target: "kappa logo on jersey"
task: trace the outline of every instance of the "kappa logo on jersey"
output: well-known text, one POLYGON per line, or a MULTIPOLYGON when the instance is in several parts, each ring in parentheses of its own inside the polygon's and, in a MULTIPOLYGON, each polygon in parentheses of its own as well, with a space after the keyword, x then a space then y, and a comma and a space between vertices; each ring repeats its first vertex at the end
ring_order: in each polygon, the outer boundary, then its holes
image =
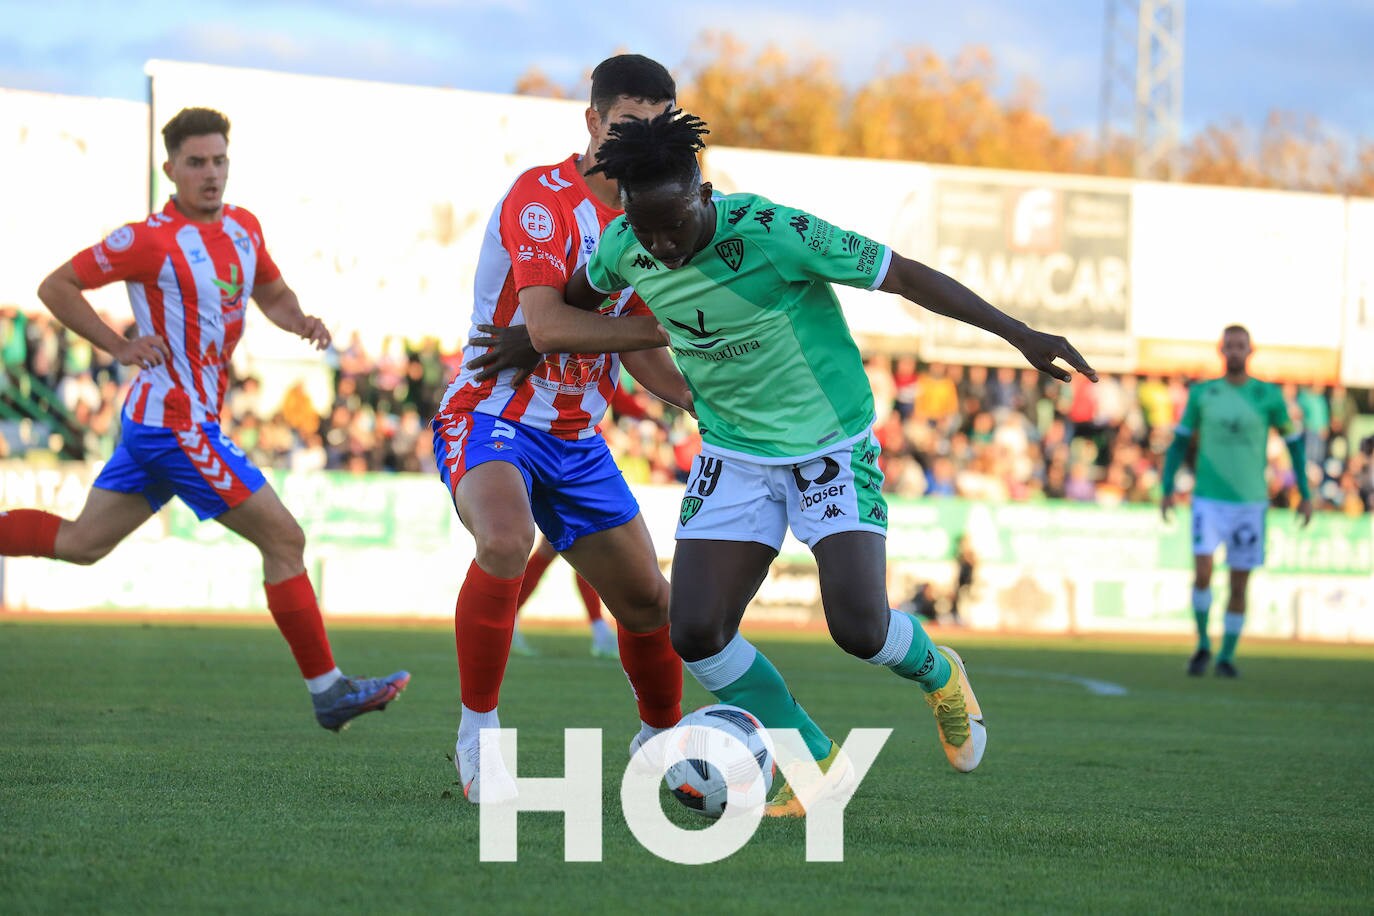
POLYGON ((804 242, 808 230, 810 226, 810 220, 805 214, 798 214, 789 221, 788 225, 795 230, 804 242))
POLYGON ((651 257, 646 254, 638 254, 632 262, 632 267, 641 269, 652 270, 657 270, 657 262, 651 257))
POLYGON ((734 272, 738 272, 742 263, 744 248, 742 239, 729 239, 715 245, 715 250, 721 258, 734 272))
POLYGON ((233 489, 234 478, 231 473, 221 462, 198 428, 187 431, 181 431, 176 434, 185 453, 207 481, 217 490, 224 492, 233 489))
POLYGON ((744 205, 730 211, 728 217, 727 222, 733 226, 738 224, 748 212, 748 206, 744 205))
POLYGON ((680 524, 685 525, 698 513, 702 506, 704 501, 700 497, 688 496, 683 498, 680 509, 680 524))
POLYGON ((776 208, 771 207, 755 212, 754 221, 758 223, 771 235, 771 223, 776 217, 776 208))
POLYGON ((552 239, 555 233, 555 222, 552 214, 544 205, 536 202, 528 204, 522 209, 519 215, 519 223, 528 236, 538 242, 544 242, 552 239))
MULTIPOLYGON (((669 322, 687 334, 699 340, 719 334, 723 329, 709 330, 705 328, 704 312, 700 309, 696 310, 698 321, 696 326, 687 325, 669 318, 669 322)), ((699 343, 689 341, 690 346, 699 349, 708 349, 724 341, 724 337, 714 337, 713 339, 699 343)))
POLYGON ((133 244, 135 236, 133 228, 126 225, 116 229, 105 238, 104 245, 110 252, 120 252, 126 250, 133 244))
POLYGON ((538 182, 548 190, 556 192, 566 188, 573 187, 572 183, 566 180, 561 177, 559 168, 555 168, 550 172, 539 177, 538 182))

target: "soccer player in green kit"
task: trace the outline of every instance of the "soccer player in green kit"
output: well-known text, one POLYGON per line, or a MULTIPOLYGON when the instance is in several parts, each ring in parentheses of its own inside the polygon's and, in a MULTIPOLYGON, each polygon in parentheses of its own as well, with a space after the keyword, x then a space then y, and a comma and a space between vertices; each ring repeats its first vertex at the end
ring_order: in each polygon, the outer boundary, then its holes
POLYGON ((1301 501, 1296 509, 1305 527, 1312 514, 1302 431, 1294 429, 1280 387, 1248 376, 1247 365, 1252 349, 1249 331, 1238 324, 1224 329, 1220 350, 1225 366, 1225 376, 1191 386, 1184 413, 1165 457, 1161 514, 1167 522, 1175 501, 1175 477, 1193 438, 1197 437, 1196 481, 1192 504, 1192 534, 1195 569, 1192 602, 1199 642, 1186 670, 1192 677, 1204 674, 1212 656, 1207 624, 1212 600, 1210 587, 1215 550, 1224 542, 1230 574, 1230 589, 1221 647, 1214 670, 1218 676, 1235 678, 1234 653, 1243 627, 1250 570, 1263 565, 1268 492, 1265 477, 1269 428, 1274 427, 1286 440, 1301 501))
MULTIPOLYGON (((960 657, 949 647, 936 647, 915 618, 890 609, 886 588, 886 504, 882 495, 872 393, 858 352, 830 283, 883 290, 998 334, 1022 351, 1032 365, 1064 381, 1071 375, 1052 361, 1059 357, 1095 381, 1097 376, 1065 338, 1039 333, 999 311, 953 279, 811 214, 746 193, 717 197, 702 179, 696 155, 706 125, 691 115, 668 111, 652 120, 630 119, 613 127, 593 169, 619 182, 625 214, 606 226, 596 252, 564 290, 568 304, 593 309, 611 292, 633 286, 665 328, 678 364, 691 389, 704 443, 681 503, 669 612, 673 645, 698 681, 720 701, 750 710, 769 728, 796 728, 824 773, 839 759, 838 748, 797 703, 776 668, 737 631, 744 611, 764 579, 789 527, 814 552, 829 633, 844 651, 917 682, 935 716, 939 738, 951 766, 963 773, 978 767, 987 742, 983 718, 960 657)), ((561 350, 578 340, 569 323, 550 321, 527 329, 535 348, 561 350)), ((764 810, 770 816, 803 816, 806 810, 790 779, 764 810)), ((491 335, 471 342, 495 348, 474 362, 496 366, 507 335, 481 327, 491 335)), ((828 783, 839 792, 844 768, 828 783)))

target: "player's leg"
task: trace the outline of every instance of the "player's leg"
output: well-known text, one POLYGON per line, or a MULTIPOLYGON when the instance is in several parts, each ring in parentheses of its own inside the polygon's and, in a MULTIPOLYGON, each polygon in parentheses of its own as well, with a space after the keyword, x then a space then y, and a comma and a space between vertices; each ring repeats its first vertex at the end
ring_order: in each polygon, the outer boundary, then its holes
POLYGON ((1219 676, 1233 678, 1239 676, 1234 664, 1235 652, 1244 626, 1247 603, 1248 584, 1251 570, 1231 568, 1229 572, 1229 593, 1224 623, 1222 643, 1216 660, 1215 673, 1219 676))
POLYGON ((1264 559, 1266 506, 1259 504, 1237 504, 1229 507, 1229 517, 1226 534, 1227 564, 1230 570, 1229 593, 1224 623, 1222 645, 1217 657, 1215 672, 1218 676, 1235 678, 1238 674, 1234 661, 1236 648, 1244 625, 1247 606, 1248 583, 1252 569, 1263 565, 1264 559))
POLYGON ((889 608, 886 587, 886 543, 884 535, 872 530, 847 530, 825 536, 812 546, 819 572, 822 599, 830 632, 841 649, 872 664, 885 666, 903 678, 916 682, 935 716, 938 737, 951 765, 961 772, 970 772, 980 764, 986 747, 987 736, 982 712, 959 656, 951 647, 936 646, 915 617, 889 608))
POLYGON ((579 574, 574 573, 575 585, 583 604, 592 634, 591 653, 593 657, 615 659, 619 657, 619 652, 616 634, 605 621, 602 612, 602 602, 596 589, 584 578, 579 574))
MULTIPOLYGON (((45 557, 88 566, 104 557, 119 543, 147 520, 169 497, 139 465, 122 441, 95 482, 76 520, 67 520, 42 510, 18 509, 0 513, 0 555, 45 557)), ((126 432, 137 425, 126 420, 126 432)))
POLYGON ((455 635, 460 683, 461 709, 454 759, 467 797, 471 802, 498 801, 515 796, 515 787, 494 741, 482 739, 482 729, 499 729, 498 699, 509 656, 523 574, 535 540, 535 526, 530 507, 529 453, 541 444, 534 431, 481 414, 442 414, 433 421, 436 464, 462 523, 474 538, 476 554, 466 573, 455 605, 455 635))
POLYGON ((384 679, 349 679, 336 668, 313 588, 304 568, 304 534, 255 465, 212 422, 183 431, 143 428, 126 440, 132 453, 155 482, 180 498, 202 520, 214 519, 255 545, 262 556, 267 606, 295 659, 311 695, 318 723, 335 732, 361 713, 385 707, 407 684, 410 675, 402 670, 384 679))
POLYGON ((788 770, 790 752, 803 753, 826 766, 833 757, 834 743, 799 704, 774 664, 738 631, 747 606, 763 582, 787 531, 787 500, 796 498, 787 469, 704 453, 696 459, 681 506, 673 566, 670 610, 673 644, 698 682, 720 702, 745 708, 771 729, 797 729, 806 747, 796 749, 778 748, 784 771, 788 770))
MULTIPOLYGON (((517 611, 525 605, 549 566, 558 555, 546 538, 540 536, 527 562, 517 599, 517 611)), ((511 654, 529 657, 537 656, 538 652, 526 640, 517 623, 512 632, 511 654)))
POLYGON ((1192 542, 1194 558, 1194 575, 1192 585, 1192 607, 1198 640, 1194 653, 1188 662, 1187 673, 1191 676, 1204 675, 1212 658, 1208 625, 1212 600, 1211 582, 1213 569, 1213 556, 1223 539, 1219 503, 1203 498, 1194 498, 1191 509, 1192 542))
MULTIPOLYGON (((620 475, 604 482, 617 495, 596 501, 607 508, 617 505, 634 516, 613 527, 587 533, 566 545, 558 535, 551 538, 575 569, 601 596, 617 624, 616 637, 621 664, 634 690, 641 726, 630 751, 657 732, 675 724, 681 718, 682 664, 672 646, 668 621, 669 586, 658 565, 657 553, 636 503, 626 487, 620 475)), ((568 520, 571 509, 564 503, 562 518, 568 520)), ((578 522, 590 525, 585 515, 578 522)))

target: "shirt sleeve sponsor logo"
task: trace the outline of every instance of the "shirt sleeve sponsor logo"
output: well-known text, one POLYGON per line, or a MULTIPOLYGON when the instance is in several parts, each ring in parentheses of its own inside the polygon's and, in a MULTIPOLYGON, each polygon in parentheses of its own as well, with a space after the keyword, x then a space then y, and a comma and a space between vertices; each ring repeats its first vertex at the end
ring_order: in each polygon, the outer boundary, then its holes
POLYGON ((519 215, 519 223, 528 236, 535 241, 540 242, 548 241, 553 238, 555 227, 553 216, 545 206, 537 202, 528 204, 522 209, 519 215))
POLYGON ((813 251, 823 255, 829 253, 834 235, 834 226, 824 220, 815 218, 811 226, 810 234, 806 241, 808 248, 813 251))
POLYGON ((558 259, 556 255, 545 250, 529 245, 518 245, 516 256, 516 262, 526 263, 537 260, 546 262, 555 267, 561 272, 566 270, 566 265, 558 259))
POLYGON ((866 241, 863 246, 858 258, 857 267, 859 272, 865 274, 872 274, 876 268, 879 252, 881 247, 878 243, 871 241, 866 241))
POLYGON ((103 244, 111 252, 121 252, 126 250, 133 244, 135 236, 133 229, 126 225, 116 229, 107 236, 103 244))
POLYGON ((861 244, 861 239, 852 233, 846 232, 841 239, 841 244, 846 252, 850 254, 856 254, 861 244))
POLYGON ((93 257, 101 271, 105 273, 110 273, 113 269, 112 265, 107 256, 105 250, 105 243, 98 243, 91 249, 93 257))

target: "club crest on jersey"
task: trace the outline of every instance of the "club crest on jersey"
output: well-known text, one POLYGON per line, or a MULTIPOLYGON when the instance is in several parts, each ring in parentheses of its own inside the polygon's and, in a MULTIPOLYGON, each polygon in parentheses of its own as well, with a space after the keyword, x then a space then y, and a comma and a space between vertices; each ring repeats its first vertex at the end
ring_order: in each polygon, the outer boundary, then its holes
POLYGON ((552 239, 554 232, 554 220, 550 211, 543 205, 537 202, 528 204, 522 209, 519 215, 519 223, 529 237, 538 242, 544 242, 552 239))
POLYGON ((718 243, 715 247, 716 252, 732 271, 738 272, 742 264, 744 249, 742 239, 734 238, 718 243))
POLYGON ((112 252, 118 252, 126 250, 134 243, 134 230, 129 226, 125 225, 116 229, 109 234, 104 241, 105 247, 112 252))

